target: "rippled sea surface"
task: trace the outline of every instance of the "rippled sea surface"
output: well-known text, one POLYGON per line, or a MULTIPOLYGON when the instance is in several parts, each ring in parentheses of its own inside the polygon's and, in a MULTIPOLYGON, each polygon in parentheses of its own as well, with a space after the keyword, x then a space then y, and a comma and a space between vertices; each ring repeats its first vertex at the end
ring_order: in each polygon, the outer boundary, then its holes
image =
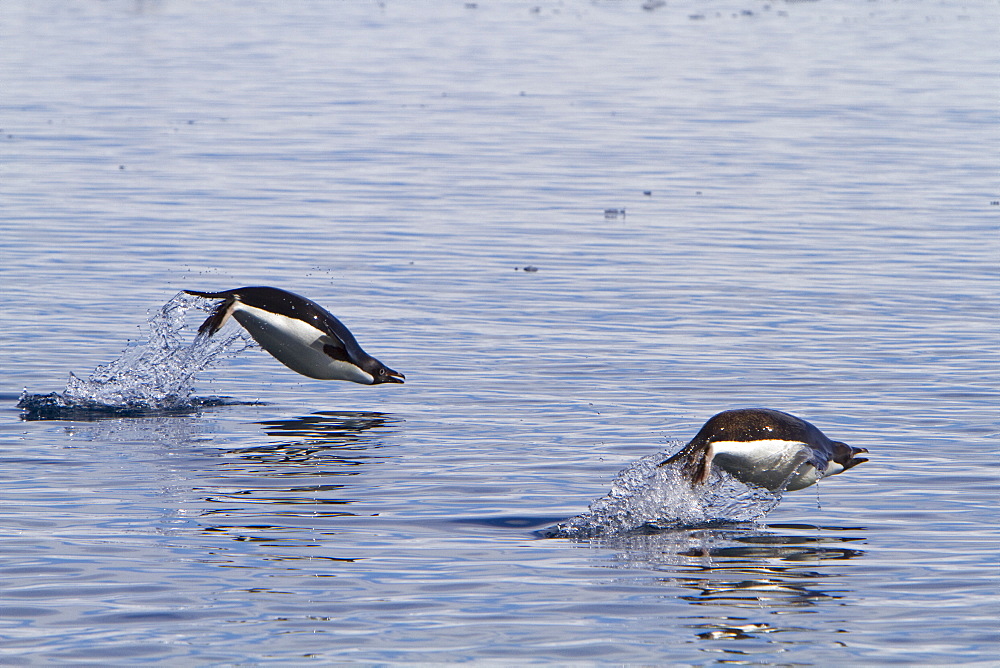
POLYGON ((12 1, 0 12, 0 664, 221 665, 359 663, 885 665, 996 664, 1000 611, 998 428, 998 222, 996 74, 1000 67, 996 2, 778 1, 344 2, 12 1), (406 374, 406 385, 370 386, 306 380, 257 349, 233 356, 197 377, 196 395, 233 401, 172 415, 25 421, 16 406, 20 392, 54 393, 143 340, 147 317, 181 291, 272 284, 306 295, 341 317, 371 354, 406 374), (630 462, 681 446, 713 413, 749 405, 776 408, 807 418, 833 438, 870 449, 871 462, 786 497, 763 521, 581 540, 540 538, 543 529, 587 510, 630 462))

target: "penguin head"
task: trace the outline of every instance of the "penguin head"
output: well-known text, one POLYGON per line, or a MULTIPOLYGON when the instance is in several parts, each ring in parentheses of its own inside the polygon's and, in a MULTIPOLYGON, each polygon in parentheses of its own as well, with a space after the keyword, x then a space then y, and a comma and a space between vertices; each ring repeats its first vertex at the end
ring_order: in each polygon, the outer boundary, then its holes
POLYGON ((831 461, 841 466, 844 471, 859 464, 869 461, 867 457, 859 457, 858 455, 869 453, 866 448, 859 448, 850 446, 845 443, 838 441, 830 441, 833 448, 833 453, 831 461))
POLYGON ((373 379, 371 384, 396 383, 403 384, 406 377, 402 373, 392 370, 374 358, 370 357, 361 366, 364 371, 371 375, 373 379))

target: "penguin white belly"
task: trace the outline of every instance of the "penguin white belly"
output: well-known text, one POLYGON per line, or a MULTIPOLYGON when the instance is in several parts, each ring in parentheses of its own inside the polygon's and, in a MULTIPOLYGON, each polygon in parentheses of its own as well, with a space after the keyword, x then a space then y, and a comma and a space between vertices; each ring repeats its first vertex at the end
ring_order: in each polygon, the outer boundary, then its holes
POLYGON ((712 462, 741 481, 754 484, 772 490, 794 491, 811 485, 824 476, 817 470, 814 460, 814 451, 808 444, 798 441, 776 440, 759 440, 755 441, 716 441, 711 444, 712 462))
POLYGON ((364 384, 373 384, 372 376, 354 364, 332 358, 323 351, 324 345, 341 345, 326 334, 306 322, 237 302, 234 306, 232 315, 265 350, 290 369, 308 377, 324 380, 346 380, 364 384))

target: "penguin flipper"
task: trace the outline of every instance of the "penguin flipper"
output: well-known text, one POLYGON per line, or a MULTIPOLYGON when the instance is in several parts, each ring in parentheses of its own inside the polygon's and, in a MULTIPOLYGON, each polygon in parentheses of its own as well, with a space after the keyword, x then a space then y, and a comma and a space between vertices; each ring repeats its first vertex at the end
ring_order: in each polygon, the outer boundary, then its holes
POLYGON ((343 346, 338 346, 327 343, 323 345, 323 353, 335 360, 345 362, 352 362, 346 350, 343 346))

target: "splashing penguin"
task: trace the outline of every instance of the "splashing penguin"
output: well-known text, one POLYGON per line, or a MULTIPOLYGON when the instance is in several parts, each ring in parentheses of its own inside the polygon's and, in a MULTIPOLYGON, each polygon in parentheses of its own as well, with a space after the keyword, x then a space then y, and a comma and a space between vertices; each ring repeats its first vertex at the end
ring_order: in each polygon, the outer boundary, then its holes
POLYGON ((270 287, 244 287, 220 292, 183 291, 198 297, 221 300, 198 330, 198 335, 210 337, 218 331, 231 316, 245 328, 257 343, 279 361, 292 370, 307 377, 323 380, 343 380, 362 384, 403 383, 406 376, 389 368, 363 350, 347 327, 329 312, 311 300, 281 289, 270 287))
POLYGON ((658 466, 677 465, 693 486, 707 482, 713 466, 717 466, 742 482, 755 485, 774 491, 794 491, 814 484, 821 478, 840 473, 869 460, 856 455, 869 452, 864 448, 856 448, 839 441, 832 441, 813 425, 793 415, 772 409, 751 408, 724 411, 712 417, 683 449, 662 462, 658 466))

